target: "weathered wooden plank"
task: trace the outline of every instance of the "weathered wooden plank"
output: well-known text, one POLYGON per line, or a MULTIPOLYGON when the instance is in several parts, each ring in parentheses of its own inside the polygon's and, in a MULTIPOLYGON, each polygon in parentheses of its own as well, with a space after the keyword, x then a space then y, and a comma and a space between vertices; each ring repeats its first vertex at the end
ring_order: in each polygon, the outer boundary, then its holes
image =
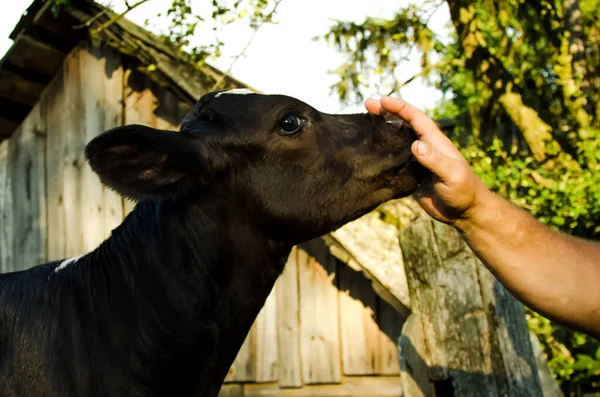
POLYGON ((109 49, 88 51, 84 46, 73 51, 65 60, 63 67, 41 97, 46 107, 47 122, 48 216, 48 228, 53 232, 49 235, 48 248, 49 259, 57 259, 82 254, 96 247, 122 219, 122 200, 104 186, 85 162, 84 149, 90 139, 107 129, 119 125, 121 120, 122 76, 118 57, 109 49))
POLYGON ((81 154, 85 146, 85 136, 83 128, 83 103, 79 65, 80 51, 76 50, 66 58, 63 66, 43 93, 41 100, 41 105, 45 110, 47 126, 46 130, 47 140, 46 150, 48 229, 48 260, 55 260, 76 255, 83 253, 82 244, 82 232, 79 227, 80 209, 79 205, 81 201, 79 184, 81 179, 81 154))
POLYGON ((319 239, 301 245, 298 254, 300 306, 301 354, 303 382, 307 384, 328 383, 339 383, 341 379, 341 365, 339 332, 338 291, 334 282, 336 271, 337 260, 329 254, 328 247, 319 239))
POLYGON ((338 272, 339 276, 340 306, 340 333, 342 356, 343 375, 373 375, 380 373, 380 335, 380 331, 376 319, 376 306, 377 298, 368 280, 359 272, 353 270, 347 266, 339 266, 338 272))
POLYGON ((429 377, 427 360, 427 349, 424 338, 423 323, 419 313, 412 313, 407 319, 402 330, 402 335, 398 342, 399 358, 399 362, 401 370, 401 383, 405 397, 435 397, 435 392, 434 387, 429 377))
POLYGON ((254 382, 256 378, 255 356, 256 352, 256 323, 254 323, 239 351, 226 377, 225 381, 226 383, 237 382, 254 382))
POLYGON ((279 365, 277 335, 277 286, 274 287, 255 321, 256 343, 255 366, 256 364, 256 382, 262 383, 277 381, 279 372, 278 367, 279 365))
POLYGON ((400 397, 403 395, 399 377, 347 377, 343 379, 341 384, 327 385, 311 385, 300 388, 280 388, 275 384, 250 384, 244 385, 244 395, 247 397, 347 397, 400 397))
POLYGON ((380 349, 378 357, 379 361, 379 374, 384 375, 399 375, 400 371, 397 344, 398 340, 402 333, 402 327, 406 318, 394 309, 395 308, 379 298, 378 303, 378 323, 381 332, 379 333, 380 341, 380 349))
POLYGON ((0 69, 0 97, 7 97, 14 101, 31 106, 34 106, 37 102, 45 86, 39 83, 30 81, 11 71, 0 69))
POLYGON ((66 54, 47 44, 41 42, 26 34, 20 34, 16 39, 14 43, 5 56, 5 61, 9 62, 16 67, 34 71, 44 76, 52 77, 61 67, 62 63, 65 58, 66 54))
MULTIPOLYGON (((83 113, 83 129, 81 133, 86 143, 104 131, 119 126, 122 120, 123 70, 121 63, 121 57, 114 51, 108 48, 101 49, 88 46, 80 54, 80 70, 88 77, 80 76, 83 80, 81 88, 85 94, 83 113)), ((83 151, 79 158, 82 166, 81 179, 81 205, 83 238, 82 247, 84 252, 92 250, 98 246, 123 219, 123 205, 122 198, 113 191, 101 183, 98 177, 85 162, 83 151)))
POLYGON ((14 101, 9 97, 0 96, 0 117, 15 122, 21 122, 30 112, 32 107, 28 105, 14 101))
MULTIPOLYGON (((530 342, 522 305, 510 296, 491 276, 453 228, 434 221, 428 217, 423 217, 401 230, 400 239, 407 272, 412 311, 419 314, 427 355, 421 359, 427 364, 427 375, 438 396, 454 395, 467 396, 497 396, 501 395, 520 396, 542 396, 537 369, 530 342)), ((404 371, 401 376, 411 376, 404 371)))
POLYGON ((38 264, 46 262, 47 257, 46 246, 46 202, 45 137, 42 133, 45 129, 45 122, 40 106, 36 106, 31 112, 10 140, 9 149, 9 170, 12 182, 11 191, 14 206, 12 210, 13 224, 11 231, 13 235, 13 270, 24 270, 38 264))
POLYGON ((244 387, 240 384, 232 384, 228 385, 223 385, 218 395, 218 397, 244 397, 243 388, 244 387))
POLYGON ((300 311, 299 307, 298 284, 298 248, 294 247, 287 262, 285 269, 276 284, 277 292, 277 329, 279 361, 279 385, 282 387, 298 387, 302 386, 302 374, 300 354, 300 330, 299 317, 300 311))
POLYGON ((8 271, 12 268, 13 260, 13 236, 12 232, 13 226, 13 219, 12 214, 13 208, 11 182, 11 174, 9 171, 9 141, 6 140, 0 143, 0 272, 4 273, 8 271))
POLYGON ((1 116, 0 117, 0 142, 2 142, 4 138, 6 138, 12 135, 19 125, 19 122, 7 119, 1 116))
POLYGON ((276 381, 278 377, 278 368, 277 323, 277 293, 276 288, 274 288, 253 324, 232 365, 225 380, 226 383, 239 382, 258 382, 260 383, 276 381))
POLYGON ((409 198, 394 200, 383 205, 376 210, 358 219, 343 226, 325 237, 332 253, 355 270, 360 270, 372 283, 372 287, 381 298, 385 300, 405 316, 409 314, 410 304, 402 256, 398 241, 397 227, 423 212, 416 200, 409 198))

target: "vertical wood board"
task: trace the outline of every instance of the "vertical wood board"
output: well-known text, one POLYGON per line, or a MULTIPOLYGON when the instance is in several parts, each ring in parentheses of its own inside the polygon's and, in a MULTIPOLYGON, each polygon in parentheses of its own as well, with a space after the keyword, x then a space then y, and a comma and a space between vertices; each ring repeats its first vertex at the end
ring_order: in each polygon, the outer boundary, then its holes
POLYGON ((12 181, 11 190, 13 207, 12 212, 13 257, 12 270, 24 270, 47 261, 46 234, 46 200, 45 143, 45 123, 40 104, 37 104, 31 111, 13 136, 9 139, 9 160, 8 165, 12 181))
POLYGON ((341 382, 341 361, 340 350, 338 302, 338 290, 334 283, 337 261, 331 256, 327 247, 319 238, 300 246, 298 254, 300 306, 301 354, 303 382, 306 384, 337 383, 341 382))
POLYGON ((395 308, 383 300, 378 298, 378 321, 380 329, 379 335, 380 339, 379 364, 379 375, 397 376, 400 375, 400 367, 397 346, 398 340, 402 333, 402 328, 404 324, 405 320, 404 316, 398 312, 395 308))
POLYGON ((298 248, 294 247, 286 264, 285 269, 276 284, 277 294, 277 337, 279 364, 279 385, 282 387, 298 387, 302 386, 302 374, 300 354, 300 336, 298 282, 298 248))
MULTIPOLYGON (((107 48, 101 49, 87 46, 80 59, 80 71, 93 78, 83 79, 82 88, 84 100, 83 127, 82 133, 86 144, 96 136, 120 125, 122 120, 123 71, 120 55, 107 48)), ((123 221, 123 209, 122 198, 115 192, 100 182, 99 178, 86 163, 82 152, 80 159, 82 164, 81 187, 82 200, 81 205, 82 222, 81 227, 84 232, 82 244, 83 251, 87 252, 97 247, 99 243, 108 237, 113 229, 123 221)))
POLYGON ((9 168, 9 140, 4 140, 0 145, 0 272, 4 273, 11 270, 13 265, 13 237, 12 233, 13 225, 13 220, 12 213, 13 209, 11 183, 9 168))
POLYGON ((344 265, 339 265, 340 313, 340 330, 343 371, 344 375, 377 375, 380 371, 380 331, 376 320, 377 310, 377 298, 369 282, 362 274, 344 265))
POLYGON ((119 57, 115 51, 107 48, 99 49, 84 46, 77 48, 67 56, 60 71, 42 96, 42 100, 46 107, 47 121, 47 174, 48 226, 49 230, 48 249, 49 259, 59 259, 89 252, 110 235, 111 230, 122 220, 122 208, 121 199, 103 185, 86 163, 84 152, 87 142, 107 129, 118 126, 121 120, 122 80, 122 70, 119 57))
POLYGON ((277 335, 277 285, 275 285, 255 321, 256 343, 255 365, 256 367, 256 382, 260 383, 277 381, 279 373, 278 340, 277 335))

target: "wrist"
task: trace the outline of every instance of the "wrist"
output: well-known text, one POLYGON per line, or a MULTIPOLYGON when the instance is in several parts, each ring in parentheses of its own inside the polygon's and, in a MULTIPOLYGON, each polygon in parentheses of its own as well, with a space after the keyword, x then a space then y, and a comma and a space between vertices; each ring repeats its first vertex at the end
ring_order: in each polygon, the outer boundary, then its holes
POLYGON ((467 234, 474 229, 486 223, 486 219, 491 214, 495 212, 493 209, 498 198, 494 193, 489 190, 480 181, 480 185, 477 190, 471 207, 466 210, 459 219, 454 222, 454 226, 463 234, 467 234))

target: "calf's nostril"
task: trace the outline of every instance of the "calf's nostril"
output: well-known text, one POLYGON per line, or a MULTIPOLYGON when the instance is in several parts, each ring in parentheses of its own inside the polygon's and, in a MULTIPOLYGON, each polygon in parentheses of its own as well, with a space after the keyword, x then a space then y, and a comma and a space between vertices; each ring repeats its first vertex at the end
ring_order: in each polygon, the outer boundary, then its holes
POLYGON ((387 113, 383 115, 385 122, 390 125, 397 129, 399 129, 404 126, 404 120, 399 116, 395 114, 387 113))

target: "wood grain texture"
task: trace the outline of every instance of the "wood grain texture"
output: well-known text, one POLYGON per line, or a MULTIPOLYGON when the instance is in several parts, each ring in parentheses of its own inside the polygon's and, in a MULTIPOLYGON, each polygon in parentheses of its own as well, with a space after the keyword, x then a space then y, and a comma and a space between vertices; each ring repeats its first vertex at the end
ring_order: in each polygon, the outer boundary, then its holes
POLYGON ((419 313, 412 313, 407 319, 403 326, 402 335, 398 341, 399 359, 399 364, 401 371, 401 377, 400 377, 404 395, 408 397, 435 397, 435 391, 432 383, 429 378, 428 367, 426 360, 428 356, 424 337, 422 321, 419 313))
POLYGON ((45 158, 46 139, 42 132, 46 128, 41 106, 38 103, 33 109, 9 141, 9 165, 12 183, 11 190, 13 206, 12 213, 13 257, 12 270, 23 270, 47 261, 47 254, 46 239, 47 235, 46 218, 46 181, 45 158))
POLYGON ((62 68, 40 100, 45 107, 47 116, 47 134, 48 226, 49 230, 48 249, 49 259, 60 259, 88 252, 98 246, 123 219, 123 207, 121 198, 101 183, 86 163, 84 152, 87 142, 97 135, 120 124, 122 116, 122 69, 119 56, 110 48, 96 49, 86 46, 78 48, 68 55, 62 68))
MULTIPOLYGON (((87 52, 82 53, 80 60, 80 70, 92 78, 83 79, 82 88, 85 97, 83 110, 84 114, 83 129, 84 139, 86 143, 103 132, 116 127, 120 125, 122 117, 123 75, 123 69, 121 65, 121 57, 115 52, 106 48, 102 49, 86 46, 87 52)), ((111 231, 123 221, 123 207, 122 198, 109 188, 101 183, 97 176, 87 164, 82 168, 81 183, 82 198, 81 209, 84 232, 82 246, 84 252, 92 250, 101 242, 110 235, 111 231)), ((82 162, 86 159, 81 157, 82 162)))
POLYGON ((256 344, 255 364, 256 368, 256 382, 260 383, 277 381, 279 373, 278 341, 277 334, 277 284, 267 299, 255 322, 256 344))
POLYGON ((302 387, 302 371, 300 353, 300 325, 299 318, 300 314, 298 290, 298 248, 294 247, 288 259, 283 273, 278 280, 276 284, 277 294, 277 335, 279 366, 279 385, 282 387, 302 387))
POLYGON ((12 232, 13 226, 13 219, 12 214, 13 208, 11 183, 9 163, 9 140, 0 142, 0 272, 4 273, 11 270, 13 265, 13 236, 12 232))
POLYGON ((298 251, 300 310, 300 322, 302 375, 304 384, 339 383, 341 379, 341 365, 339 329, 338 292, 334 279, 337 269, 337 261, 329 253, 327 246, 320 240, 314 240, 300 246, 298 251))
POLYGON ((390 305, 386 302, 380 299, 378 302, 378 323, 380 330, 379 334, 380 342, 380 348, 378 356, 379 362, 379 374, 383 375, 394 376, 400 375, 400 369, 397 345, 399 339, 402 333, 402 328, 406 319, 403 315, 398 312, 390 305))
MULTIPOLYGON (((414 312, 419 314, 427 356, 421 358, 428 366, 427 374, 438 395, 447 395, 451 389, 454 396, 497 396, 501 395, 520 396, 542 396, 538 373, 530 342, 522 305, 508 294, 491 276, 453 228, 434 221, 428 217, 423 217, 401 230, 400 239, 406 265, 411 304, 414 312)), ((403 371, 402 376, 411 375, 403 371)), ((411 350, 406 345, 403 350, 411 350)))
POLYGON ((227 374, 225 381, 226 383, 245 382, 255 382, 256 380, 256 334, 256 322, 255 322, 248 334, 227 374))
POLYGON ((56 260, 83 254, 83 230, 81 230, 81 196, 82 154, 86 143, 83 122, 83 98, 81 86, 81 77, 80 60, 83 51, 78 49, 67 56, 63 66, 49 85, 41 98, 42 105, 45 109, 47 126, 47 150, 46 154, 48 223, 48 260, 56 260))
POLYGON ((218 395, 218 397, 244 397, 243 389, 243 385, 239 384, 233 384, 229 385, 223 385, 218 395))
POLYGON ((253 324, 232 365, 225 380, 226 383, 243 382, 256 382, 260 383, 277 381, 279 373, 279 360, 277 330, 277 287, 275 286, 253 324))
POLYGON ((374 375, 380 373, 380 331, 376 320, 377 312, 377 297, 368 280, 359 272, 353 270, 346 266, 339 266, 338 272, 339 276, 340 306, 340 333, 343 371, 344 375, 374 375))

